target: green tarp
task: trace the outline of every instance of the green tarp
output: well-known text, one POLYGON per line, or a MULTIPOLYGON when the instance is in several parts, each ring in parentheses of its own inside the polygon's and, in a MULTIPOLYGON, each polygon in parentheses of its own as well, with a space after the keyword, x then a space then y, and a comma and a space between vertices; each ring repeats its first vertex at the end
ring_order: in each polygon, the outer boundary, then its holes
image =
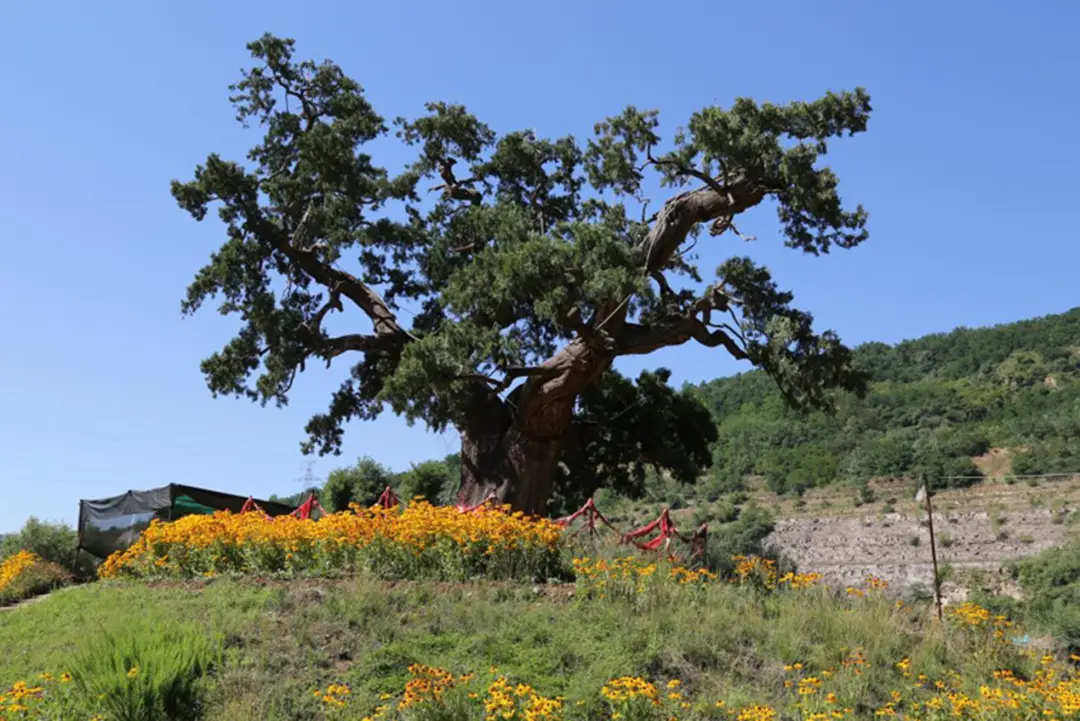
POLYGON ((172 516, 174 520, 183 516, 195 514, 211 515, 219 509, 217 509, 198 503, 188 495, 182 495, 177 497, 173 500, 172 507, 172 516))

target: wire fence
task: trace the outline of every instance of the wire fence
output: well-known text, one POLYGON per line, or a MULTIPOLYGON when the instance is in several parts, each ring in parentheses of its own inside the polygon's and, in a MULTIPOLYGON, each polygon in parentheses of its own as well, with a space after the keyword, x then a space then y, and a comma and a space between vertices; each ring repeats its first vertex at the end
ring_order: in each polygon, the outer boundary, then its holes
MULTIPOLYGON (((1036 474, 1005 474, 1004 478, 1022 479, 1063 478, 1077 477, 1080 476, 1080 470, 1073 472, 1067 472, 1036 474)), ((951 475, 940 477, 940 480, 992 480, 984 475, 951 475)))

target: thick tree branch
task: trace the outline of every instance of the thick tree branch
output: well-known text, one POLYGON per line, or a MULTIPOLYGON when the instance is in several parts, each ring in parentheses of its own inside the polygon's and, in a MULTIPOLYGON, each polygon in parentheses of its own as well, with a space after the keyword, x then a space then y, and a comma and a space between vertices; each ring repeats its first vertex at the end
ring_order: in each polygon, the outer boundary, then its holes
POLYGON ((694 340, 707 347, 716 347, 723 346, 736 360, 747 360, 750 356, 727 333, 720 329, 710 331, 699 319, 687 317, 673 317, 661 322, 647 326, 634 323, 625 323, 618 339, 616 351, 618 355, 632 355, 647 354, 664 347, 680 345, 690 340, 694 340))
POLYGON ((652 270, 650 275, 657 283, 661 292, 661 296, 666 299, 674 296, 675 292, 671 287, 666 278, 660 270, 652 270))
POLYGON ((532 378, 548 378, 553 377, 561 373, 563 369, 552 367, 537 366, 533 367, 515 367, 506 370, 502 380, 497 380, 481 373, 467 373, 456 376, 455 380, 477 381, 489 385, 492 391, 497 395, 503 392, 516 380, 523 377, 532 378))
POLYGON ((616 354, 621 355, 646 354, 664 347, 682 344, 692 339, 708 347, 723 346, 735 359, 746 360, 748 356, 743 346, 735 341, 732 336, 745 344, 745 339, 736 329, 725 324, 712 324, 711 319, 712 311, 731 312, 731 305, 734 301, 724 289, 723 284, 713 285, 703 296, 696 299, 680 314, 671 314, 651 324, 625 323, 616 341, 616 354))
MULTIPOLYGON (((262 235, 270 239, 275 249, 280 252, 320 284, 348 298, 369 317, 373 324, 376 337, 396 338, 401 345, 414 338, 399 325, 395 314, 376 291, 351 274, 330 265, 319 259, 314 250, 304 247, 305 240, 309 234, 313 206, 310 202, 290 239, 275 226, 265 229, 262 235)), ((249 217, 263 219, 258 210, 249 210, 249 217)))
POLYGON ((328 338, 321 344, 318 354, 325 359, 328 367, 332 359, 346 352, 352 351, 365 352, 384 352, 393 350, 395 345, 392 341, 388 342, 387 338, 375 335, 347 334, 340 336, 328 338))
MULTIPOLYGON (((315 355, 324 359, 328 368, 333 358, 350 351, 367 352, 393 350, 394 342, 392 337, 385 335, 348 334, 335 337, 326 337, 322 331, 322 323, 328 312, 332 309, 343 312, 340 297, 341 285, 339 281, 331 290, 330 299, 310 319, 302 324, 298 337, 304 340, 310 351, 310 355, 315 355)), ((302 359, 298 365, 299 370, 304 370, 304 362, 302 359)))
POLYGON ((705 187, 679 194, 666 202, 649 232, 639 245, 645 257, 645 268, 647 272, 664 268, 695 226, 721 218, 730 218, 758 204, 764 198, 765 192, 744 173, 740 172, 728 179, 727 188, 722 188, 714 181, 705 187))
POLYGON ((649 163, 655 165, 664 165, 673 166, 679 175, 688 175, 697 179, 733 204, 734 200, 729 193, 727 185, 729 176, 726 168, 721 161, 723 176, 723 184, 707 174, 676 160, 668 159, 655 159, 652 154, 650 146, 646 151, 649 163))
MULTIPOLYGON (((668 200, 657 214, 655 222, 637 247, 644 257, 644 271, 648 276, 666 267, 695 227, 700 224, 724 218, 729 226, 736 215, 759 204, 765 196, 765 190, 744 171, 725 172, 724 185, 701 172, 674 161, 654 161, 650 156, 650 162, 670 162, 679 166, 680 171, 707 182, 705 187, 681 193, 668 200)), ((604 329, 618 337, 626 318, 629 306, 628 297, 598 316, 602 319, 596 329, 604 329)))

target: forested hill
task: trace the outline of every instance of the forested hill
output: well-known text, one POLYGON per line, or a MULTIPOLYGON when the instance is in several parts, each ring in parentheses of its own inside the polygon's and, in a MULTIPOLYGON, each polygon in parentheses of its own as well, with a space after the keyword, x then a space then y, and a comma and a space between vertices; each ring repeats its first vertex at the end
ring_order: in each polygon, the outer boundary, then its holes
MULTIPOLYGON (((935 478, 978 475, 989 468, 992 455, 997 471, 1025 474, 1080 471, 1080 307, 1063 314, 981 329, 962 328, 896 344, 868 343, 856 349, 857 363, 874 377, 869 392, 863 401, 849 395, 838 396, 835 415, 789 411, 770 379, 759 370, 708 382, 694 388, 718 420, 719 440, 715 448, 715 481, 735 488, 746 476, 762 476, 774 491, 792 491, 842 480, 859 483, 874 477, 913 477, 922 471, 935 478)), ((970 479, 950 479, 949 485, 969 484, 970 479)))

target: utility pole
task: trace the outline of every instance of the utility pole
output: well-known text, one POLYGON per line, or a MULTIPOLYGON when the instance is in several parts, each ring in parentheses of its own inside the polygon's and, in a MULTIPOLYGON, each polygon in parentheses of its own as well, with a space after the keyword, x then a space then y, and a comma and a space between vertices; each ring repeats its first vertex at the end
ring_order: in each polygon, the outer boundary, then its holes
POLYGON ((936 546, 933 522, 933 513, 931 499, 931 493, 929 476, 924 475, 923 480, 923 491, 927 515, 933 569, 934 589, 937 615, 939 622, 943 620, 943 615, 939 572, 936 551, 936 546))

